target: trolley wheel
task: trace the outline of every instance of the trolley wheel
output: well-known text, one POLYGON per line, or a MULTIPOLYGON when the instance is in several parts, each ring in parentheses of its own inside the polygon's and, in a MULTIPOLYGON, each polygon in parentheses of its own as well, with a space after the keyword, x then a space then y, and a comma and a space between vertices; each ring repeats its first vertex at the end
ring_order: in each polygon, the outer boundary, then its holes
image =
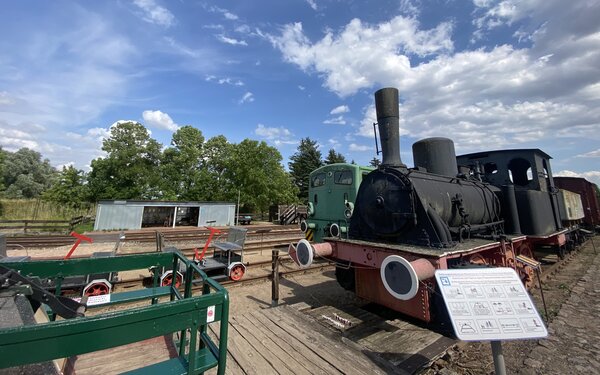
POLYGON ((109 288, 106 284, 98 282, 99 283, 93 283, 92 285, 88 286, 86 291, 85 291, 84 295, 89 297, 92 296, 96 296, 109 294, 109 288))
MULTIPOLYGON (((163 277, 161 284, 161 286, 171 286, 173 278, 173 272, 169 270, 169 273, 163 277)), ((182 282, 183 282, 182 277, 179 273, 177 273, 175 283, 175 287, 178 288, 181 286, 182 282)))
POLYGON ((236 281, 237 281, 241 280, 244 275, 245 271, 243 266, 240 264, 238 264, 231 269, 230 274, 229 276, 231 280, 236 281))

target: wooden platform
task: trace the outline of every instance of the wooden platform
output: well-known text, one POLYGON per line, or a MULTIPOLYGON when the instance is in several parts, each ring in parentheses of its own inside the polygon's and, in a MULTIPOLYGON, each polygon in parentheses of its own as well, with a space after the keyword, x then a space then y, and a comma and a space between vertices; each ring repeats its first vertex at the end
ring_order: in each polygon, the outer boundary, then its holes
POLYGON ((68 359, 65 367, 64 374, 88 375, 101 375, 117 374, 136 369, 177 357, 177 352, 169 336, 161 336, 150 339, 130 344, 99 351, 76 356, 68 359))
MULTIPOLYGON (((313 309, 306 305, 284 306, 257 311, 230 319, 227 367, 226 374, 412 374, 456 342, 439 334, 400 320, 387 321, 358 307, 351 307, 346 312, 330 306, 313 309), (339 323, 333 323, 338 316, 350 322, 349 327, 340 327, 339 323)), ((211 334, 215 336, 219 325, 211 325, 211 334)), ((208 374, 213 374, 217 371, 211 370, 208 374)))

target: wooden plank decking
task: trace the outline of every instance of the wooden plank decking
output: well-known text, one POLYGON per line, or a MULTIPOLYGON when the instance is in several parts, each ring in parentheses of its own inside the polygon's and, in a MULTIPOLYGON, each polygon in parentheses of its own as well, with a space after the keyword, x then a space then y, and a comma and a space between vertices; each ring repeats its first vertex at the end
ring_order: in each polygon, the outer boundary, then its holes
MULTIPOLYGON (((287 305, 255 311, 230 318, 229 323, 228 355, 226 373, 267 375, 272 374, 292 375, 335 374, 411 374, 429 362, 451 345, 455 341, 430 330, 399 319, 388 320, 357 306, 337 307, 328 306, 313 308, 305 304, 287 305)), ((129 345, 79 356, 73 365, 77 374, 105 374, 118 373, 151 364, 176 356, 175 348, 164 336, 129 345)), ((209 324, 209 332, 216 340, 219 330, 219 323, 209 324)), ((207 374, 215 374, 217 369, 210 369, 207 374)))
MULTIPOLYGON (((305 304, 306 309, 296 306, 284 306, 256 311, 230 319, 227 367, 227 374, 410 374, 429 362, 455 342, 437 333, 401 320, 386 320, 361 308, 354 306, 343 311, 330 306, 312 309, 305 304), (337 315, 351 322, 346 329, 332 323, 330 318, 337 315)), ((210 325, 211 335, 216 336, 218 332, 218 325, 210 325)), ((215 374, 216 370, 210 370, 208 374, 215 374)))

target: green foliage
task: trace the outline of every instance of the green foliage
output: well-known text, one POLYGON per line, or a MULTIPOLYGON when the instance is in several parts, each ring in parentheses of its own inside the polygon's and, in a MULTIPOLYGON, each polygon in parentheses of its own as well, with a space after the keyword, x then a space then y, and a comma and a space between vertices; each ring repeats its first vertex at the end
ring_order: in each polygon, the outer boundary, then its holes
POLYGON ((74 217, 79 216, 95 216, 95 204, 89 203, 85 203, 77 207, 73 207, 59 203, 49 201, 40 199, 1 199, 0 204, 4 208, 0 218, 4 220, 69 220, 74 217))
POLYGON ((94 222, 92 221, 87 221, 87 222, 76 225, 73 229, 76 233, 78 233, 82 234, 86 232, 90 232, 94 230, 94 222))
POLYGON ((345 158, 342 154, 337 152, 333 149, 330 149, 324 163, 328 165, 330 164, 339 163, 346 163, 346 159, 345 158))
POLYGON ((86 177, 84 172, 75 168, 73 166, 63 167, 55 184, 41 195, 43 199, 76 208, 82 206, 89 195, 86 183, 86 177))
POLYGON ((266 212, 272 203, 290 203, 294 201, 297 192, 288 175, 281 164, 282 156, 276 148, 268 146, 264 141, 260 142, 253 140, 246 139, 240 143, 235 145, 225 160, 226 168, 223 175, 229 186, 225 186, 229 200, 236 201, 238 188, 245 210, 252 212, 266 212))
POLYGON ((317 147, 317 142, 307 138, 302 139, 297 152, 289 158, 292 160, 288 164, 292 180, 294 184, 299 189, 298 198, 305 203, 308 199, 309 173, 323 165, 321 158, 321 153, 317 147))
POLYGON ((50 187, 57 174, 55 169, 50 164, 48 159, 41 160, 41 154, 27 148, 23 148, 13 153, 3 151, 2 176, 2 183, 6 188, 3 195, 8 198, 34 198, 40 196, 46 189, 50 187))
MULTIPOLYGON (((289 204, 297 201, 298 188, 282 165, 282 157, 278 150, 262 142, 247 139, 238 144, 230 143, 222 134, 206 140, 201 131, 191 126, 183 126, 174 133, 170 146, 161 152, 161 145, 151 137, 148 131, 142 124, 135 122, 122 122, 111 127, 109 137, 103 141, 102 149, 107 155, 91 161, 91 171, 87 174, 72 166, 64 167, 59 174, 50 166, 48 160, 42 161, 39 153, 24 148, 13 154, 0 151, 0 171, 10 196, 41 196, 43 201, 36 199, 33 210, 28 210, 29 202, 22 207, 10 208, 11 215, 20 215, 15 219, 29 219, 38 217, 40 206, 56 205, 54 210, 61 211, 59 216, 87 209, 90 201, 94 202, 101 199, 157 199, 181 201, 222 201, 237 202, 239 193, 241 206, 247 211, 265 212, 271 204, 289 204)), ((321 164, 321 154, 316 148, 316 143, 307 138, 304 142, 305 153, 298 159, 303 166, 307 155, 309 161, 305 175, 321 164)), ((344 157, 334 152, 333 157, 344 157)))
POLYGON ((88 182, 91 200, 108 199, 152 199, 160 196, 160 184, 159 162, 161 155, 161 145, 149 136, 147 129, 142 124, 135 122, 123 122, 111 127, 110 137, 104 140, 102 148, 108 155, 104 158, 94 159, 91 164, 92 169, 88 176, 88 182))
POLYGON ((370 162, 370 166, 377 168, 375 167, 378 167, 381 163, 381 162, 378 158, 374 157, 370 162))
POLYGON ((176 131, 173 135, 171 145, 172 147, 165 149, 162 155, 160 168, 161 174, 161 197, 164 199, 175 200, 179 199, 184 200, 203 200, 202 190, 203 176, 202 172, 204 136, 201 131, 190 126, 184 126, 176 131))

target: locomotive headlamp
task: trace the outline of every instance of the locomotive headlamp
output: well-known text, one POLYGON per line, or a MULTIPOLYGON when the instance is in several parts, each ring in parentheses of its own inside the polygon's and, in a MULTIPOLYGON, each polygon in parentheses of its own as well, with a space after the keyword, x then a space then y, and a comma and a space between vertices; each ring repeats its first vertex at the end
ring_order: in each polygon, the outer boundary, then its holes
POLYGON ((345 204, 346 208, 344 212, 344 217, 345 215, 346 219, 350 219, 353 213, 354 208, 354 204, 352 202, 346 201, 345 200, 345 204))

